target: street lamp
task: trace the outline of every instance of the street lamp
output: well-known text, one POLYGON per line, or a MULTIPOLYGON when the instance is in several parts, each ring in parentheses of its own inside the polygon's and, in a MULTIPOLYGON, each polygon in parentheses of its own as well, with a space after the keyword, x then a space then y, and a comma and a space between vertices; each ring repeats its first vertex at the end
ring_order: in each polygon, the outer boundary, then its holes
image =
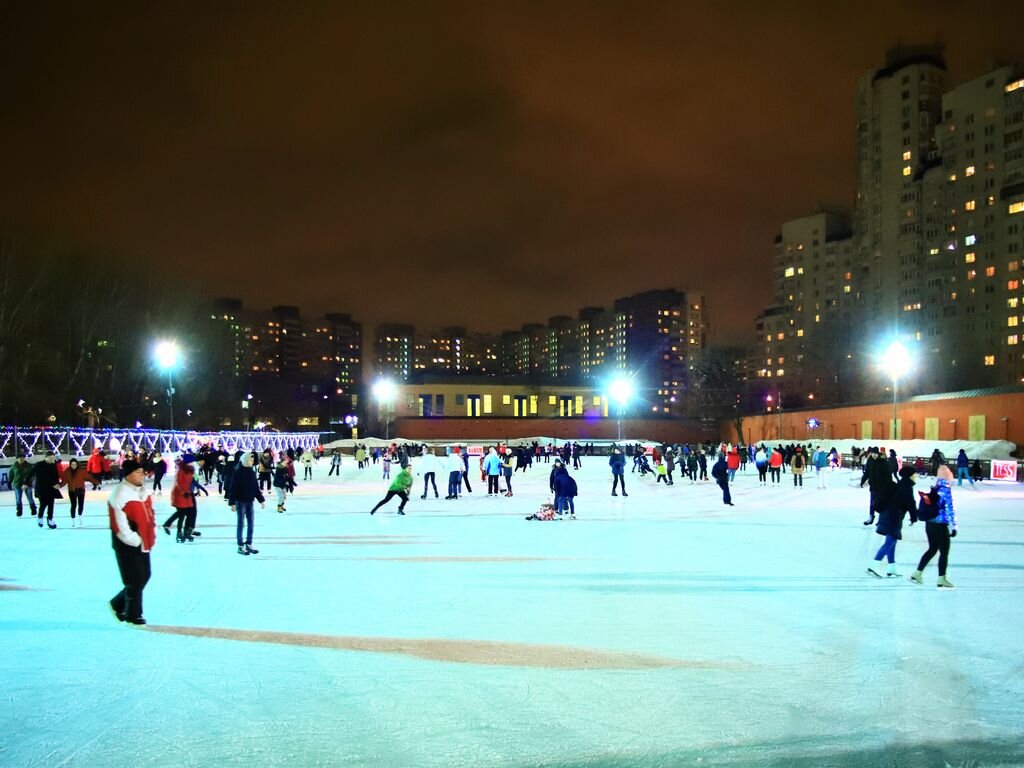
POLYGON ((627 404, 633 396, 633 385, 631 380, 627 378, 619 378, 610 382, 608 389, 609 396, 617 405, 617 440, 621 442, 622 436, 621 422, 623 413, 627 404))
POLYGON ((391 409, 396 392, 396 385, 392 381, 385 379, 381 379, 374 384, 372 390, 374 396, 378 403, 378 416, 383 408, 386 415, 385 419, 385 440, 389 440, 389 433, 391 409))
POLYGON ((173 341, 162 341, 157 344, 154 350, 154 358, 158 368, 167 373, 168 381, 167 393, 169 405, 169 421, 170 431, 174 430, 173 417, 173 396, 175 392, 173 385, 173 372, 179 363, 180 353, 177 343, 173 341))
POLYGON ((898 396, 898 381, 908 373, 912 363, 910 354, 906 347, 897 340, 890 344, 883 354, 881 362, 882 367, 893 383, 893 414, 892 439, 899 439, 898 428, 898 408, 897 404, 898 396))

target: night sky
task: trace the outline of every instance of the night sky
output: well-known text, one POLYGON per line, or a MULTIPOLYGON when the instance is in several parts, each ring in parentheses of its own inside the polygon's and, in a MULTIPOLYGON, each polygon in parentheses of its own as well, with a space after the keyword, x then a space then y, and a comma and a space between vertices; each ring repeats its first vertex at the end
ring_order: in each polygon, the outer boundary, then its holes
POLYGON ((891 3, 336 3, 167 4, 161 11, 144 3, 100 12, 91 4, 6 3, 0 19, 0 225, 4 230, 78 244, 108 255, 111 270, 123 259, 145 260, 208 296, 235 295, 254 307, 297 303, 306 314, 347 310, 368 325, 381 321, 412 322, 423 328, 460 323, 481 331, 515 327, 641 290, 671 285, 705 291, 716 342, 749 341, 754 317, 770 299, 772 240, 784 220, 811 212, 818 201, 853 205, 855 79, 893 44, 944 40, 952 83, 982 74, 998 60, 1024 61, 1024 4, 933 2, 891 3))

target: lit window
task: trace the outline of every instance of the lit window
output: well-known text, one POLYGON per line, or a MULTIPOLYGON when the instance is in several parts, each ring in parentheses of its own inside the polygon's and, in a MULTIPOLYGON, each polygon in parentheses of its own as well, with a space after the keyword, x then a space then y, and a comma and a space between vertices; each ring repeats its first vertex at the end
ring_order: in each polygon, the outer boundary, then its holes
POLYGON ((816 314, 814 318, 814 319, 816 323, 820 322, 820 315, 818 314, 816 314))
POLYGON ((851 272, 847 272, 845 273, 844 274, 844 280, 851 280, 852 278, 852 274, 851 272))
POLYGON ((790 277, 794 276, 796 270, 792 267, 790 267, 785 270, 784 276, 786 277, 790 277))
POLYGON ((938 255, 939 251, 939 249, 934 247, 929 250, 929 255, 938 255))
POLYGON ((1017 327, 1019 318, 1015 315, 1008 317, 1008 324, 1007 322, 1008 327, 1017 327))
POLYGON ((783 332, 779 332, 777 335, 777 339, 779 340, 783 340, 785 337, 785 333, 783 332))
POLYGON ((985 355, 984 358, 984 366, 995 366, 995 355, 985 355))
POLYGON ((1019 290, 1019 280, 1016 279, 1008 281, 1007 286, 1007 290, 1014 291, 1019 290))
POLYGON ((1008 209, 1008 213, 1012 215, 1013 214, 1024 212, 1024 201, 1020 202, 1016 202, 1009 205, 1008 209))
POLYGON ((969 177, 974 175, 976 170, 974 165, 965 167, 965 177, 969 177))
POLYGON ((804 270, 803 267, 799 267, 797 270, 797 274, 801 275, 804 274, 804 270))
POLYGON ((964 207, 966 211, 972 211, 976 210, 976 200, 971 200, 966 202, 964 207))
POLYGON ((1012 272, 1014 271, 1018 271, 1019 267, 1019 261, 1012 261, 1008 263, 1008 271, 1012 272))
POLYGON ((965 246, 971 246, 975 245, 976 241, 976 236, 972 235, 965 236, 964 242, 965 246))
POLYGON ((968 281, 969 280, 974 280, 976 277, 976 270, 973 270, 973 269, 968 271, 966 275, 968 281))
POLYGON ((994 266, 990 266, 985 269, 985 273, 987 277, 993 277, 995 274, 995 268, 994 266))
POLYGON ((902 159, 905 161, 910 161, 912 156, 912 154, 910 150, 903 152, 902 159))
POLYGON ((783 363, 784 365, 784 357, 779 357, 778 360, 778 364, 782 365, 783 363))
POLYGON ((1017 334, 1012 334, 1007 337, 1007 345, 1018 345, 1018 338, 1019 338, 1017 334))
POLYGON ((797 330, 797 335, 798 337, 802 337, 804 336, 804 332, 802 329, 798 329, 800 330, 797 330))
POLYGON ((1014 308, 1018 307, 1019 300, 1015 297, 1008 299, 1007 304, 1008 308, 1014 308))
POLYGON ((851 293, 851 286, 849 285, 845 285, 844 288, 844 293, 848 294, 851 293))
POLYGON ((905 166, 902 171, 902 175, 905 177, 911 175, 912 171, 912 170, 911 166, 905 166))
POLYGON ((502 396, 502 404, 505 405, 510 405, 511 403, 511 396, 506 394, 502 396))
POLYGON ((957 179, 957 175, 954 173, 947 178, 951 182, 955 182, 957 179))
POLYGON ((1005 92, 1008 93, 1019 89, 1024 88, 1024 79, 1020 79, 1006 85, 1004 89, 1005 92))
POLYGON ((778 377, 782 377, 784 374, 784 369, 778 369, 777 374, 778 377))
POLYGON ((555 395, 550 395, 549 398, 549 405, 553 406, 557 404, 557 399, 555 395))
POLYGON ((976 262, 976 254, 973 252, 967 252, 964 257, 965 263, 970 264, 976 262))

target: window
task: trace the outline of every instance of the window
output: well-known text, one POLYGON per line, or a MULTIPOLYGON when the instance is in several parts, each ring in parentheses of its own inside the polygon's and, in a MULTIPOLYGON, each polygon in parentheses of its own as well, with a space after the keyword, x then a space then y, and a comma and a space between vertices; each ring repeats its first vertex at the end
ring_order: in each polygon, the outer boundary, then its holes
POLYGON ((974 175, 976 171, 975 165, 970 165, 965 168, 965 177, 969 177, 974 175))
POLYGON ((985 355, 984 358, 984 366, 995 366, 995 355, 985 355))
POLYGON ((974 280, 976 277, 976 270, 971 269, 967 272, 966 276, 967 280, 974 280))
POLYGON ((538 399, 539 399, 537 395, 530 395, 530 415, 536 415, 538 411, 538 399))
POLYGON ((910 176, 912 172, 912 167, 910 166, 905 166, 902 170, 902 175, 905 177, 910 176))
POLYGON ((995 268, 994 266, 990 266, 985 269, 985 275, 988 277, 993 277, 995 274, 995 268))
POLYGON ((969 200, 964 204, 965 211, 972 211, 976 210, 976 200, 969 200))
POLYGON ((1024 201, 1020 202, 1011 203, 1008 208, 1008 214, 1012 215, 1019 213, 1024 212, 1024 201))
POLYGON ((511 405, 511 395, 502 395, 502 404, 505 405, 511 405))
POLYGON ((1016 279, 1008 281, 1007 286, 1007 290, 1014 291, 1019 290, 1019 280, 1016 279))
POLYGON ((557 397, 554 395, 550 395, 549 398, 549 405, 553 406, 557 404, 557 397))
POLYGON ((902 159, 905 161, 910 161, 912 156, 912 154, 910 150, 903 152, 902 159))
POLYGON ((575 411, 577 415, 582 415, 584 410, 583 403, 583 396, 575 396, 575 411))
POLYGON ((790 277, 794 276, 796 270, 792 267, 790 267, 785 270, 784 276, 786 277, 790 277))
POLYGON ((1006 85, 1004 89, 1004 93, 1009 93, 1019 89, 1024 88, 1024 79, 1020 79, 1006 85))
POLYGON ((972 235, 965 236, 964 242, 965 246, 972 246, 976 244, 976 236, 972 235))
POLYGON ((975 263, 976 259, 976 254, 973 252, 969 252, 965 254, 964 259, 967 264, 975 263))
POLYGON ((1018 344, 1018 338, 1019 338, 1017 334, 1007 336, 1007 345, 1014 345, 1018 344))
POLYGON ((601 397, 599 396, 594 396, 592 400, 592 404, 595 406, 600 406, 601 404, 601 397))
POLYGON ((797 330, 797 337, 802 337, 804 336, 804 332, 802 329, 798 329, 800 330, 797 330))
POLYGON ((1008 317, 1007 327, 1017 327, 1019 319, 1016 315, 1008 317))

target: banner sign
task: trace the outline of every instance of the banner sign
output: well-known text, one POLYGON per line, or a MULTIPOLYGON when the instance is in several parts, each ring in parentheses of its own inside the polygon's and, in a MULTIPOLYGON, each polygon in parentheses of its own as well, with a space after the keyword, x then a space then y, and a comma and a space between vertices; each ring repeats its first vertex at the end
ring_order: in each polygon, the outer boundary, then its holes
POLYGON ((1016 482, 1017 478, 1017 460, 991 460, 990 476, 992 480, 999 480, 1003 481, 1016 482))

